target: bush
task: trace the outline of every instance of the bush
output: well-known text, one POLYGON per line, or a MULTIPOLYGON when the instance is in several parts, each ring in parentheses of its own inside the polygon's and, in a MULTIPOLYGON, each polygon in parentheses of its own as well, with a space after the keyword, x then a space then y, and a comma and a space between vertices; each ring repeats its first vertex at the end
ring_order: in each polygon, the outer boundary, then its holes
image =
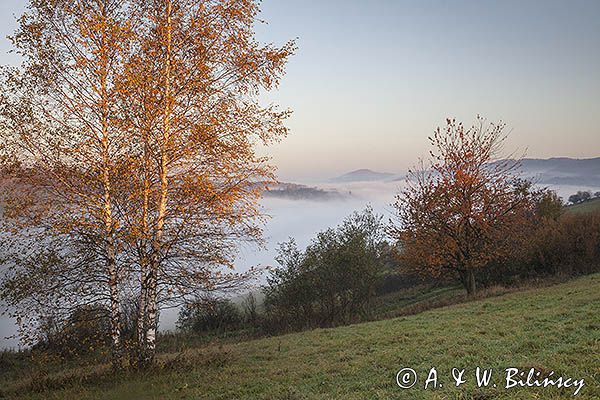
POLYGON ((527 238, 515 252, 514 256, 493 265, 481 272, 481 278, 487 285, 496 283, 511 284, 517 283, 521 280, 556 275, 579 275, 600 272, 600 212, 592 213, 566 213, 555 219, 548 218, 539 220, 527 238))
POLYGON ((576 275, 593 273, 600 270, 600 213, 578 214, 572 213, 564 214, 558 221, 546 221, 538 227, 527 249, 526 260, 536 274, 561 274, 576 275))
POLYGON ((187 304, 180 310, 177 323, 177 328, 186 333, 193 333, 220 332, 238 329, 243 321, 242 316, 236 305, 229 300, 225 299, 209 299, 187 304))
POLYGON ((277 260, 280 266, 272 271, 268 279, 268 285, 264 288, 267 317, 272 329, 286 330, 315 326, 327 326, 357 320, 366 310, 366 306, 374 294, 377 283, 383 272, 383 264, 384 235, 381 217, 374 215, 372 209, 368 208, 360 213, 354 213, 335 229, 329 229, 318 234, 305 251, 300 251, 293 240, 281 244, 277 260))
POLYGON ((57 318, 50 316, 45 317, 39 327, 41 337, 40 341, 34 346, 34 351, 41 351, 59 356, 63 358, 70 358, 94 353, 98 350, 107 346, 110 342, 110 316, 109 311, 102 307, 96 306, 81 306, 71 313, 66 320, 60 322, 57 318))
POLYGON ((249 293, 247 297, 244 300, 242 304, 244 313, 244 322, 252 326, 256 325, 259 320, 259 317, 257 301, 255 296, 253 293, 249 293))

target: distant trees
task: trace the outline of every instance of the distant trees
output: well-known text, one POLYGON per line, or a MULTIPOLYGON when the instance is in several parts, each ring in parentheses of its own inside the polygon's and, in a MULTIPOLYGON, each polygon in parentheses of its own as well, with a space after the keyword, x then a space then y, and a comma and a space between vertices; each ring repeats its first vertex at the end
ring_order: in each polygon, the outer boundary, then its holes
MULTIPOLYGON (((593 194, 589 191, 579 191, 571 196, 570 195, 568 201, 572 204, 578 204, 591 199, 593 194)), ((598 192, 593 196, 596 197, 600 197, 600 192, 598 192)))
POLYGON ((467 128, 454 120, 447 119, 445 129, 438 128, 430 139, 432 147, 430 165, 421 164, 416 170, 410 171, 406 189, 398 196, 395 205, 397 220, 390 233, 399 241, 402 250, 400 256, 405 264, 422 273, 437 276, 457 273, 468 294, 472 295, 476 289, 476 271, 490 265, 491 261, 501 259, 514 251, 516 240, 522 235, 524 224, 532 210, 533 204, 528 183, 516 179, 517 162, 499 158, 506 137, 504 124, 488 124, 478 116, 477 125, 467 128))
POLYGON ((381 272, 382 260, 381 254, 384 247, 384 226, 379 216, 375 215, 372 209, 368 208, 361 212, 353 214, 335 229, 329 229, 318 234, 305 251, 301 251, 293 240, 281 244, 277 260, 280 265, 271 271, 267 285, 264 289, 266 311, 271 321, 281 327, 301 328, 307 326, 325 326, 351 320, 361 313, 374 294, 377 281, 381 272))
POLYGON ((239 243, 260 241, 262 220, 258 205, 261 189, 257 182, 271 182, 274 178, 268 159, 256 154, 256 145, 274 143, 288 134, 284 122, 290 113, 259 104, 259 94, 277 85, 295 45, 291 42, 279 47, 258 44, 253 33, 259 10, 257 1, 195 0, 126 1, 106 0, 56 1, 32 0, 13 41, 24 62, 19 68, 4 69, 0 102, 0 155, 16 189, 7 197, 3 240, 11 254, 3 261, 8 270, 0 287, 0 294, 24 327, 36 329, 39 314, 49 312, 66 320, 73 310, 84 304, 101 305, 110 310, 114 368, 121 366, 123 301, 132 301, 137 305, 136 348, 138 366, 145 367, 154 361, 158 309, 164 304, 175 305, 197 297, 202 292, 237 287, 253 274, 228 273, 221 268, 232 267, 239 243))

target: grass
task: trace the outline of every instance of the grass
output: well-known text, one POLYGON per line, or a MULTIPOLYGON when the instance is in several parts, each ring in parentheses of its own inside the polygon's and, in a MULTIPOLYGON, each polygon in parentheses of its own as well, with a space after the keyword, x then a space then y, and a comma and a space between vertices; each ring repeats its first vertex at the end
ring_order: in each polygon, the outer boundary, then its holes
POLYGON ((322 329, 232 344, 209 346, 183 352, 162 355, 157 370, 144 374, 129 374, 118 379, 111 378, 106 365, 85 370, 65 371, 19 382, 0 382, 7 398, 56 399, 264 399, 272 400, 333 399, 555 399, 572 397, 573 389, 537 388, 504 389, 503 370, 509 367, 525 369, 533 368, 545 374, 555 370, 555 375, 586 379, 578 399, 600 399, 600 273, 554 286, 506 294, 499 297, 450 306, 409 316, 330 329, 322 329), (403 390, 394 383, 397 371, 405 367, 414 368, 420 375, 419 387, 403 390), (498 387, 476 388, 472 380, 475 366, 493 369, 498 387), (436 366, 443 388, 423 390, 424 374, 432 367, 436 366), (450 372, 453 367, 467 368, 468 382, 458 388, 453 387, 450 372))
POLYGON ((453 304, 465 301, 465 291, 461 285, 444 286, 424 285, 414 287, 390 293, 374 298, 370 308, 373 312, 369 317, 370 320, 380 320, 409 315, 451 304, 453 304))
POLYGON ((578 213, 588 213, 598 211, 600 211, 600 198, 595 198, 590 200, 577 204, 566 207, 567 212, 578 213))

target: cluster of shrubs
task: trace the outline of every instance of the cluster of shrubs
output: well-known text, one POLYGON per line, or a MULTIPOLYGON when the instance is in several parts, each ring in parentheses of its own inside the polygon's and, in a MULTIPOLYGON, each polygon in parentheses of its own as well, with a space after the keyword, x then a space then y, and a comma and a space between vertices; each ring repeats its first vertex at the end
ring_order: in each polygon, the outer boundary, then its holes
POLYGON ((35 353, 43 353, 57 357, 63 360, 99 352, 106 348, 110 342, 110 315, 107 309, 97 306, 81 306, 69 314, 64 321, 57 316, 45 316, 38 331, 41 336, 36 344, 31 350, 35 353))
POLYGON ((255 297, 250 297, 239 307, 226 300, 198 301, 181 310, 177 327, 184 332, 199 332, 230 330, 250 327, 263 333, 273 333, 315 327, 333 326, 360 320, 369 312, 369 303, 375 295, 399 284, 396 280, 387 280, 388 272, 393 270, 393 251, 385 240, 385 226, 381 217, 374 214, 371 208, 352 214, 338 227, 325 230, 317 235, 305 250, 300 250, 292 239, 280 245, 277 259, 279 266, 272 270, 263 289, 264 299, 260 313, 257 308, 255 297))
POLYGON ((317 235, 304 251, 301 251, 293 240, 281 244, 277 260, 280 266, 273 270, 264 289, 265 299, 265 311, 272 321, 277 323, 274 329, 285 330, 316 326, 328 326, 355 321, 368 312, 368 305, 375 293, 376 286, 382 272, 385 251, 384 238, 385 234, 382 219, 368 208, 362 212, 352 214, 338 228, 325 230, 317 235))
POLYGON ((219 332, 230 331, 239 329, 244 321, 243 315, 238 307, 231 301, 227 299, 211 298, 187 304, 180 310, 177 323, 177 329, 186 333, 219 332))
POLYGON ((550 276, 562 276, 566 277, 600 272, 600 211, 581 213, 569 212, 564 206, 561 199, 553 192, 544 192, 538 200, 536 214, 533 218, 532 223, 523 228, 528 230, 523 241, 515 249, 514 254, 507 259, 498 261, 479 272, 480 277, 485 284, 518 284, 525 280, 542 278, 550 276))
MULTIPOLYGON (((33 356, 43 356, 51 359, 66 360, 77 358, 86 357, 90 359, 107 360, 109 355, 109 347, 111 342, 110 333, 110 309, 101 305, 80 305, 70 312, 64 311, 56 315, 48 315, 41 319, 40 325, 36 330, 35 344, 31 347, 30 351, 33 356)), ((121 303, 121 336, 125 346, 133 346, 137 328, 137 313, 138 303, 136 299, 124 299, 121 303)))

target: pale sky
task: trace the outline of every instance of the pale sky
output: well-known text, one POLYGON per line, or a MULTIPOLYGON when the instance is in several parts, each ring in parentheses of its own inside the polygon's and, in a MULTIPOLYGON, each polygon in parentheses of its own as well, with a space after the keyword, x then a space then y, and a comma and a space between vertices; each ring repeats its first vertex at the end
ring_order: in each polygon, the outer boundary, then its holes
MULTIPOLYGON (((297 36, 299 48, 278 91, 267 98, 295 112, 290 121, 291 135, 281 144, 269 149, 278 167, 281 180, 299 180, 331 177, 359 167, 388 172, 401 172, 427 153, 427 136, 449 116, 470 123, 478 113, 491 120, 503 119, 512 130, 509 149, 526 150, 529 157, 569 156, 582 158, 600 156, 600 0, 538 1, 316 0, 263 0, 261 17, 269 23, 257 28, 260 40, 280 44, 297 36)), ((2 0, 0 7, 1 37, 10 34, 15 28, 14 15, 21 12, 26 0, 2 0)), ((0 63, 15 62, 15 58, 6 54, 10 44, 4 39, 0 48, 0 63)))

